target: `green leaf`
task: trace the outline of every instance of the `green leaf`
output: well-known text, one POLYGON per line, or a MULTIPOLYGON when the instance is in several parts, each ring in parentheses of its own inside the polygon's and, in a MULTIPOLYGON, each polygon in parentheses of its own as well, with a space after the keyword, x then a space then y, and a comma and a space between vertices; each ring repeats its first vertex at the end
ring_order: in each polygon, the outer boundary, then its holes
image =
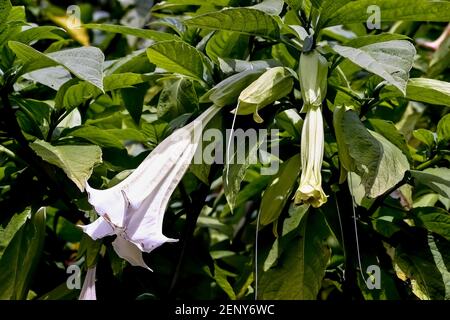
POLYGON ((450 273, 447 266, 450 264, 450 242, 440 239, 431 235, 426 236, 419 236, 411 237, 406 243, 406 241, 396 248, 394 261, 397 274, 403 281, 409 279, 412 287, 413 293, 422 300, 446 300, 450 299, 450 273))
POLYGON ((261 226, 267 225, 278 219, 288 200, 292 192, 296 182, 300 174, 301 168, 300 155, 295 155, 280 166, 279 172, 273 179, 263 194, 260 207, 260 217, 259 217, 261 226))
POLYGON ((5 228, 0 227, 0 260, 5 250, 16 234, 30 216, 31 209, 27 209, 19 214, 15 214, 10 220, 5 228))
POLYGON ((216 264, 214 264, 214 278, 217 283, 221 289, 222 288, 227 294, 228 296, 231 300, 236 300, 236 295, 232 287, 227 278, 229 276, 235 276, 235 275, 221 268, 216 264))
POLYGON ((62 85, 58 90, 55 99, 55 107, 58 109, 62 109, 64 108, 69 111, 73 110, 87 101, 96 97, 101 94, 100 90, 89 83, 88 82, 80 81, 77 79, 71 79, 62 85))
POLYGON ((121 96, 121 102, 122 106, 126 108, 133 120, 138 124, 139 124, 142 114, 145 97, 148 91, 149 87, 148 83, 144 83, 134 87, 126 88, 120 90, 121 96))
POLYGON ((309 212, 303 216, 299 231, 299 237, 291 240, 281 256, 276 267, 270 269, 266 272, 262 273, 259 285, 258 298, 265 300, 276 300, 280 299, 289 300, 316 300, 324 278, 327 265, 330 258, 330 250, 326 243, 329 234, 329 230, 323 217, 320 212, 309 212))
POLYGON ((165 41, 154 44, 147 49, 147 54, 150 61, 159 67, 168 71, 193 77, 199 80, 208 80, 210 76, 206 76, 209 72, 205 65, 206 58, 200 51, 186 43, 179 41, 165 41))
POLYGON ((82 80, 85 80, 103 91, 103 69, 104 55, 100 49, 93 47, 84 47, 59 51, 47 54, 44 54, 25 44, 13 41, 9 41, 9 46, 17 56, 24 64, 22 71, 22 74, 40 69, 61 65, 76 76, 82 80))
POLYGON ((84 24, 83 27, 87 29, 93 29, 100 30, 113 33, 117 33, 125 35, 135 36, 141 38, 148 39, 156 41, 160 41, 181 40, 177 36, 167 33, 153 30, 137 28, 125 26, 109 24, 84 24))
POLYGON ((292 9, 296 10, 300 10, 302 7, 303 0, 284 0, 284 2, 288 4, 292 9))
POLYGON ((293 205, 289 208, 289 216, 283 222, 282 235, 275 240, 264 262, 263 271, 265 272, 274 266, 289 244, 297 235, 297 230, 305 214, 308 212, 309 206, 308 204, 304 204, 299 206, 293 205))
POLYGON ((383 22, 398 21, 439 21, 446 22, 450 21, 450 3, 446 1, 420 0, 358 0, 356 1, 337 1, 336 5, 331 8, 327 8, 325 13, 321 18, 319 25, 322 27, 363 22, 366 22, 372 14, 368 9, 369 6, 378 6, 381 12, 381 18, 383 22))
POLYGON ((383 194, 403 179, 406 172, 410 167, 406 156, 394 145, 382 136, 375 132, 369 132, 359 118, 356 112, 342 108, 335 108, 334 123, 339 151, 339 157, 343 166, 347 171, 354 172, 360 176, 368 197, 375 198, 383 194))
POLYGON ((225 30, 238 32, 251 35, 255 35, 275 39, 279 38, 280 30, 278 23, 272 16, 256 9, 246 8, 231 8, 216 12, 208 13, 186 20, 184 24, 193 27, 216 30, 225 30))
POLYGON ((407 157, 410 162, 412 162, 412 158, 405 138, 403 134, 398 130, 393 122, 379 119, 370 119, 369 121, 372 126, 375 130, 377 132, 383 136, 403 152, 403 154, 407 157))
MULTIPOLYGON (((254 179, 241 190, 238 194, 235 203, 235 207, 238 207, 244 204, 251 199, 259 199, 261 196, 261 194, 267 186, 271 180, 272 176, 265 176, 261 175, 260 177, 254 179)), ((230 207, 228 204, 222 209, 221 216, 226 216, 230 211, 230 207)))
POLYGON ((165 120, 166 119, 170 120, 186 113, 191 113, 198 109, 198 98, 194 87, 194 83, 189 79, 182 77, 166 82, 160 94, 157 107, 157 111, 158 118, 165 120))
MULTIPOLYGON (((434 105, 439 105, 450 106, 450 84, 447 82, 433 79, 421 78, 413 78, 408 80, 406 91, 406 99, 422 102, 434 105)), ((381 98, 388 98, 395 97, 399 96, 395 89, 389 86, 383 89, 381 94, 381 98)))
POLYGON ((448 114, 445 116, 439 121, 437 129, 437 137, 439 142, 441 142, 446 143, 450 141, 450 114, 448 114))
POLYGON ((429 131, 430 130, 420 128, 420 129, 415 130, 413 131, 413 135, 416 139, 420 141, 426 145, 430 148, 431 148, 436 144, 435 139, 433 132, 429 131))
POLYGON ((0 0, 0 30, 2 30, 3 24, 7 19, 10 12, 12 8, 11 2, 8 0, 0 0))
MULTIPOLYGON (((239 192, 241 183, 243 180, 246 172, 250 165, 257 163, 258 154, 258 150, 262 142, 260 138, 256 140, 256 133, 246 132, 255 137, 255 139, 243 139, 246 135, 242 129, 238 129, 233 132, 235 137, 239 137, 237 145, 234 140, 237 140, 233 137, 232 143, 235 147, 234 148, 230 147, 231 151, 236 150, 225 162, 226 164, 223 173, 224 192, 228 203, 232 212, 235 207, 237 196, 239 192), (247 140, 249 140, 247 146, 246 144, 247 140)), ((229 142, 227 140, 227 151, 229 142)))
POLYGON ((391 41, 383 42, 368 45, 358 48, 354 48, 338 45, 332 45, 333 50, 342 56, 348 59, 355 64, 366 70, 379 76, 399 89, 402 93, 406 94, 406 87, 410 72, 414 59, 416 51, 414 45, 407 41, 401 40, 395 40, 391 41))
POLYGON ((64 38, 60 35, 65 33, 64 29, 52 26, 40 26, 25 30, 17 34, 13 38, 13 40, 29 45, 31 43, 35 41, 47 39, 58 40, 63 40, 64 38))
POLYGON ((86 182, 92 173, 94 166, 102 161, 101 159, 102 155, 101 149, 97 146, 68 145, 60 146, 54 146, 42 140, 37 140, 30 145, 30 146, 36 153, 39 156, 44 160, 64 170, 69 179, 71 179, 78 187, 82 191, 84 191, 84 187, 86 182))
POLYGON ((85 255, 86 259, 86 267, 91 268, 95 266, 98 260, 98 258, 101 248, 102 242, 101 238, 100 240, 94 240, 89 236, 87 234, 83 233, 80 243, 80 246, 78 252, 78 258, 81 258, 82 255, 85 255))
POLYGON ((281 65, 278 61, 274 60, 266 60, 248 61, 232 59, 223 59, 219 58, 219 62, 220 68, 222 72, 229 75, 231 74, 238 73, 246 71, 254 71, 259 70, 264 71, 268 68, 276 67, 281 65))
POLYGON ((427 186, 434 191, 447 198, 450 199, 450 168, 429 168, 422 171, 411 170, 412 176, 419 182, 427 186))
POLYGON ((93 126, 83 126, 81 127, 72 129, 65 133, 66 136, 79 137, 91 142, 99 146, 107 148, 117 148, 121 149, 125 147, 124 146, 121 141, 117 139, 115 135, 108 132, 108 130, 101 129, 97 127, 93 126))
POLYGON ((209 40, 206 46, 206 53, 214 62, 218 64, 219 62, 218 58, 245 59, 248 53, 249 37, 245 35, 236 32, 226 31, 217 31, 209 40))
POLYGON ((439 208, 431 207, 421 207, 412 209, 412 214, 414 218, 415 226, 422 227, 443 237, 450 241, 450 214, 444 210, 439 208))
POLYGON ((0 300, 21 300, 26 299, 32 277, 40 258, 44 244, 46 221, 46 211, 44 207, 34 213, 31 217, 20 229, 9 244, 0 260, 0 270, 3 270, 0 274, 0 300))
POLYGON ((328 26, 332 26, 329 24, 324 23, 329 20, 330 17, 334 15, 336 11, 340 9, 348 3, 352 1, 350 0, 324 0, 322 5, 322 9, 320 15, 320 19, 318 23, 318 31, 322 28, 328 26))
POLYGON ((139 84, 146 82, 150 79, 150 76, 134 73, 128 72, 126 73, 116 73, 109 75, 105 76, 104 81, 104 91, 106 92, 124 88, 128 88, 133 86, 139 84))
POLYGON ((303 120, 298 113, 296 109, 289 109, 281 112, 277 114, 276 118, 276 123, 279 128, 286 131, 293 137, 298 141, 300 140, 301 133, 303 125, 303 120))
POLYGON ((389 33, 381 33, 383 34, 374 35, 360 36, 354 39, 345 42, 345 46, 349 47, 358 48, 368 45, 376 43, 385 42, 396 40, 412 40, 409 37, 401 34, 389 33))
POLYGON ((283 0, 263 0, 263 1, 257 4, 250 7, 248 8, 256 9, 264 12, 268 14, 276 16, 280 15, 283 9, 284 4, 283 0))

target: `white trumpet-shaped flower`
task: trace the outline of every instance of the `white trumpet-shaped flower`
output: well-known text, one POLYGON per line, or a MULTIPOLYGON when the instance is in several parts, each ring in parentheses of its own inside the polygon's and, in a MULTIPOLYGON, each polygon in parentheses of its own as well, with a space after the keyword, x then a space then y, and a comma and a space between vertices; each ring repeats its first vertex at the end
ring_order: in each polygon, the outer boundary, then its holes
POLYGON ((301 140, 301 154, 302 172, 300 181, 300 185, 295 195, 295 204, 308 203, 317 208, 323 205, 328 200, 321 186, 321 168, 323 159, 324 147, 324 131, 321 107, 311 107, 306 116, 303 126, 301 140))
POLYGON ((105 190, 98 190, 91 188, 86 182, 86 188, 89 202, 100 216, 97 220, 81 228, 94 240, 107 236, 116 235, 113 246, 118 255, 135 266, 141 266, 150 270, 143 260, 142 252, 150 252, 165 243, 178 241, 164 236, 162 232, 162 227, 165 210, 172 194, 188 168, 199 144, 203 125, 210 121, 220 108, 212 106, 194 121, 186 126, 177 130, 157 146, 138 167, 124 180, 115 186, 105 190))
POLYGON ((321 170, 324 150, 324 126, 321 105, 326 96, 327 88, 327 84, 328 62, 316 49, 311 52, 301 54, 299 71, 303 102, 303 112, 306 112, 306 117, 302 128, 301 145, 301 156, 302 172, 299 187, 295 196, 295 204, 305 203, 310 204, 316 208, 321 206, 328 200, 322 188, 321 170))
POLYGON ((93 267, 88 269, 87 272, 79 298, 79 300, 96 300, 96 289, 95 285, 96 271, 96 266, 93 267))

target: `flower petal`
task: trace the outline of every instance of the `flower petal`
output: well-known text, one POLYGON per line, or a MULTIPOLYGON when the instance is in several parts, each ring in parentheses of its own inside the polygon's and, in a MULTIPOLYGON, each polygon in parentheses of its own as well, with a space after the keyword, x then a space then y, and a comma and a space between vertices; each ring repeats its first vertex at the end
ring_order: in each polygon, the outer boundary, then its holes
POLYGON ((108 220, 116 226, 123 227, 126 208, 125 200, 121 192, 121 190, 115 187, 109 189, 103 190, 98 190, 93 188, 86 182, 86 190, 88 194, 88 200, 98 214, 108 220))
POLYGON ((129 240, 136 244, 142 250, 146 252, 150 252, 164 243, 178 241, 165 237, 162 233, 163 220, 166 208, 172 194, 189 166, 197 148, 198 144, 193 144, 188 146, 185 152, 176 165, 163 182, 162 182, 151 196, 143 202, 141 207, 129 214, 129 220, 127 224, 126 231, 129 240))
POLYGON ((324 131, 322 111, 320 107, 311 106, 307 112, 302 131, 301 144, 301 152, 302 172, 300 180, 300 185, 295 196, 295 204, 308 203, 317 208, 323 205, 328 200, 321 186, 322 182, 321 171, 324 149, 324 131))
POLYGON ((102 217, 100 217, 92 223, 87 225, 81 226, 80 226, 84 232, 90 236, 93 240, 95 240, 114 234, 114 230, 112 226, 102 217))
POLYGON ((96 290, 95 286, 96 270, 96 266, 93 267, 88 269, 79 298, 79 300, 96 300, 96 290))
POLYGON ((128 261, 131 265, 136 266, 140 266, 151 271, 152 271, 146 264, 143 259, 141 251, 132 243, 128 241, 122 237, 118 236, 112 243, 114 249, 119 257, 128 261))

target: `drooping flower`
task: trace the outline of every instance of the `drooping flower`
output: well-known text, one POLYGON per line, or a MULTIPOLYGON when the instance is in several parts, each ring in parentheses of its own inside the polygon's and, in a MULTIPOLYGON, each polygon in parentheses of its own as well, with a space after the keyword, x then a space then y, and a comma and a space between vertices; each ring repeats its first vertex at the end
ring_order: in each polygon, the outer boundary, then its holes
POLYGON ((308 203, 317 208, 323 205, 328 200, 322 188, 321 170, 324 150, 324 129, 322 111, 321 105, 326 95, 327 87, 327 79, 328 65, 326 59, 315 50, 310 53, 302 53, 300 60, 300 82, 304 104, 302 112, 306 112, 306 117, 303 125, 301 141, 301 154, 302 172, 299 187, 295 195, 295 204, 308 203))
POLYGON ((302 171, 299 188, 298 189, 295 196, 295 204, 308 203, 317 208, 323 205, 328 200, 322 188, 321 184, 322 180, 321 175, 321 168, 323 159, 324 145, 324 131, 321 107, 311 107, 306 116, 303 126, 301 140, 301 155, 302 171))
POLYGON ((100 216, 97 220, 81 228, 94 240, 116 234, 116 238, 112 244, 117 254, 135 266, 140 266, 151 270, 145 263, 142 256, 142 252, 150 252, 165 243, 178 241, 164 236, 162 232, 162 227, 165 210, 172 194, 188 168, 200 142, 202 127, 213 118, 220 108, 213 106, 208 109, 194 121, 182 128, 177 130, 157 146, 137 168, 124 180, 115 186, 105 190, 98 190, 91 188, 86 182, 86 188, 89 202, 100 216))
POLYGON ((86 276, 80 293, 79 300, 96 300, 96 289, 95 285, 96 271, 96 266, 95 266, 91 268, 88 268, 86 276))

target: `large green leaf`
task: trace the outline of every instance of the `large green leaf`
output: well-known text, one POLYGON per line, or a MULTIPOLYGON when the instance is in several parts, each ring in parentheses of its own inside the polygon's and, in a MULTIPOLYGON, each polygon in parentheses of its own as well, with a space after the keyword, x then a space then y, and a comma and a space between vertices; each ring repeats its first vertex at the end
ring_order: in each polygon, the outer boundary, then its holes
POLYGON ((0 0, 0 32, 2 29, 3 23, 5 22, 12 8, 12 6, 10 0, 0 0))
POLYGON ((256 35, 275 39, 279 37, 280 29, 277 20, 268 14, 256 9, 246 8, 231 8, 216 12, 208 13, 189 19, 184 22, 189 26, 215 30, 225 30, 238 32, 251 35, 256 35))
POLYGON ((430 235, 419 235, 396 247, 394 260, 397 274, 401 279, 405 280, 409 279, 414 293, 418 297, 422 300, 446 300, 450 299, 450 274, 448 267, 450 264, 450 243, 441 238, 430 235))
MULTIPOLYGON (((433 79, 423 78, 412 78, 408 80, 406 91, 406 98, 412 100, 416 101, 423 102, 435 105, 439 105, 450 106, 450 84, 447 82, 433 79)), ((391 86, 388 86, 382 91, 381 96, 383 98, 389 98, 401 96, 396 89, 391 86)))
POLYGON ((29 44, 35 41, 46 39, 60 40, 65 39, 61 36, 65 33, 64 29, 53 26, 40 26, 32 28, 23 31, 19 33, 13 37, 14 40, 25 44, 29 44))
POLYGON ((444 210, 439 208, 431 207, 420 207, 412 209, 412 214, 416 226, 422 227, 443 237, 450 241, 450 214, 444 210))
POLYGON ((80 79, 87 81, 101 90, 103 90, 103 69, 104 55, 100 49, 93 47, 84 47, 59 51, 47 54, 44 54, 25 44, 18 42, 10 41, 9 46, 14 52, 24 65, 21 73, 25 73, 41 69, 61 65, 80 79))
POLYGON ((438 141, 443 143, 444 144, 450 142, 450 114, 448 114, 445 116, 439 121, 437 129, 437 135, 438 141))
MULTIPOLYGON (((55 100, 55 104, 56 108, 64 108, 68 110, 71 110, 81 105, 90 99, 93 99, 102 94, 102 91, 88 82, 84 81, 78 81, 78 79, 73 79, 68 81, 61 86, 58 91, 55 100)), ((104 77, 104 91, 106 92, 120 89, 129 88, 147 81, 149 77, 148 76, 132 73, 121 73, 117 74, 112 74, 104 77)))
POLYGON ((108 148, 118 148, 120 149, 125 147, 120 140, 113 134, 103 129, 93 126, 83 126, 78 128, 75 128, 66 133, 67 136, 79 137, 91 142, 99 146, 108 148))
POLYGON ((334 1, 337 3, 331 8, 326 8, 321 18, 319 25, 322 27, 363 22, 367 21, 371 14, 367 12, 369 6, 378 6, 381 12, 381 18, 383 22, 396 21, 402 20, 405 21, 439 21, 446 22, 450 21, 450 3, 447 1, 421 0, 358 0, 354 1, 334 1))
POLYGON ((450 168, 429 168, 422 171, 411 170, 412 176, 419 182, 427 186, 434 191, 447 198, 450 199, 450 168))
POLYGON ((383 136, 403 152, 403 154, 409 159, 407 160, 413 161, 405 138, 403 134, 398 130, 393 122, 380 119, 370 119, 369 121, 372 126, 375 130, 377 132, 383 136))
POLYGON ((165 41, 154 44, 147 49, 147 54, 150 61, 151 62, 159 67, 168 71, 193 77, 199 80, 209 80, 210 75, 209 69, 205 65, 207 61, 204 55, 200 51, 186 43, 179 41, 165 41))
POLYGON ((258 298, 272 300, 284 299, 289 300, 316 300, 318 295, 330 256, 330 250, 326 242, 329 235, 329 230, 321 212, 309 212, 303 216, 299 229, 299 236, 289 242, 283 253, 279 259, 277 265, 261 275, 258 292, 258 298))
POLYGON ((263 271, 265 272, 274 266, 287 247, 296 236, 298 236, 298 228, 304 216, 309 210, 309 205, 305 204, 298 206, 292 204, 289 210, 289 215, 283 222, 282 232, 281 236, 277 237, 274 242, 264 262, 263 271))
POLYGON ((368 131, 359 118, 356 112, 342 108, 336 108, 334 118, 334 123, 341 162, 347 171, 354 172, 360 176, 366 191, 366 195, 372 198, 376 198, 387 191, 403 179, 406 172, 410 167, 406 156, 394 145, 378 133, 368 131))
POLYGON ((280 170, 264 192, 261 203, 260 210, 260 224, 263 226, 267 225, 278 219, 290 196, 301 171, 300 155, 295 155, 280 166, 280 170))
POLYGON ((74 145, 54 146, 42 140, 37 140, 31 144, 31 148, 44 160, 64 170, 69 179, 71 179, 78 187, 82 191, 84 190, 85 184, 92 173, 94 166, 102 161, 102 154, 101 150, 98 146, 80 145, 74 145))
POLYGON ((206 46, 206 53, 213 61, 217 63, 219 62, 218 58, 245 59, 248 52, 249 36, 238 33, 229 31, 218 31, 211 37, 206 46))
POLYGON ((29 285, 42 252, 45 235, 46 219, 46 208, 41 208, 21 227, 7 247, 0 261, 0 270, 3 270, 0 274, 0 300, 21 300, 26 298, 29 289, 29 285))
POLYGON ((333 45, 333 50, 342 56, 348 59, 355 64, 366 70, 379 76, 399 89, 402 93, 406 94, 406 87, 409 75, 414 59, 416 51, 414 45, 408 41, 400 40, 393 40, 367 45, 359 48, 355 48, 338 45, 333 45))
POLYGON ((125 26, 108 24, 84 24, 83 27, 89 29, 93 29, 100 30, 108 32, 134 36, 141 38, 154 40, 157 41, 182 40, 176 36, 169 33, 146 29, 137 28, 125 26))
POLYGON ((419 78, 413 78, 408 81, 407 90, 407 98, 413 100, 432 104, 437 105, 441 105, 450 106, 450 84, 447 82, 433 79, 419 78))
POLYGON ((250 7, 249 8, 260 10, 268 14, 277 16, 278 15, 282 12, 284 4, 283 0, 263 0, 263 1, 257 4, 250 7))
POLYGON ((11 241, 15 235, 18 231, 23 225, 30 216, 30 209, 26 209, 25 211, 19 214, 15 214, 8 223, 5 228, 0 227, 0 259, 11 241))

